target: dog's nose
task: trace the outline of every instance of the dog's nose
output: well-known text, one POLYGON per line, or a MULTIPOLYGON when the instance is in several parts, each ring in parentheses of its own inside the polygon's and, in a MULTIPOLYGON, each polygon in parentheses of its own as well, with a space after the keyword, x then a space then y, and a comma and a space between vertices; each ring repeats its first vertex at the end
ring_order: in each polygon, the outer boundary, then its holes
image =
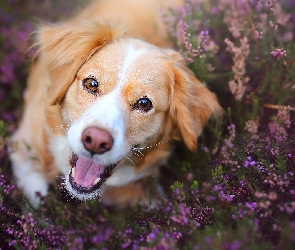
POLYGON ((98 154, 102 154, 108 151, 112 148, 113 144, 113 139, 110 133, 104 129, 99 128, 95 126, 92 126, 85 129, 82 134, 82 142, 86 150, 90 151, 91 153, 98 154))

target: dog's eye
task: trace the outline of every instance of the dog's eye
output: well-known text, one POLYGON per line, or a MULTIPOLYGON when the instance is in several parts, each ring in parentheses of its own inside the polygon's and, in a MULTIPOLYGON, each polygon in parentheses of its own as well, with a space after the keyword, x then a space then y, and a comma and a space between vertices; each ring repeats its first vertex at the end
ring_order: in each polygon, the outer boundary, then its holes
POLYGON ((83 85, 85 88, 93 93, 95 93, 99 90, 98 89, 99 84, 97 80, 93 78, 87 78, 83 80, 83 85))
POLYGON ((142 97, 144 98, 141 98, 134 104, 134 108, 141 111, 146 112, 147 112, 153 108, 152 102, 146 97, 142 97))

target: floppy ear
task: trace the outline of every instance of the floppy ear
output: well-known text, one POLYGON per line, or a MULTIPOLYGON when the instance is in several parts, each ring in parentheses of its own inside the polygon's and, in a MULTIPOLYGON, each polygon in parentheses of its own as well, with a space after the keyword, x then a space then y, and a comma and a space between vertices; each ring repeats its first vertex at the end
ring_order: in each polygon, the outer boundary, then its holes
POLYGON ((198 80, 197 80, 192 71, 188 69, 184 60, 179 53, 168 49, 168 53, 171 60, 171 64, 174 78, 174 84, 171 89, 170 105, 169 114, 175 127, 174 134, 176 138, 182 138, 187 146, 191 151, 195 151, 197 148, 197 138, 201 133, 203 127, 211 115, 218 115, 222 114, 222 109, 218 103, 215 95, 209 91, 207 87, 198 80))
POLYGON ((36 45, 39 47, 37 53, 39 57, 40 63, 44 64, 48 72, 51 82, 49 87, 48 100, 49 104, 53 105, 57 103, 62 99, 71 83, 74 79, 78 70, 91 56, 94 53, 107 43, 120 36, 123 32, 123 28, 119 26, 115 28, 106 22, 100 21, 85 21, 78 24, 71 23, 58 25, 47 25, 40 27, 36 33, 37 35, 37 40, 36 45))

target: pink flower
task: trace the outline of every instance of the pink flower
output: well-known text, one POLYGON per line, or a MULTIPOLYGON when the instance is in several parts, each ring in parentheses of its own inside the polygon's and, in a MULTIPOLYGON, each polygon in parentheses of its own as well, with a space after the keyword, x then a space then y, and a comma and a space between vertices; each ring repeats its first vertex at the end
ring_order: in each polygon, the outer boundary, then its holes
POLYGON ((286 56, 287 56, 286 50, 285 50, 282 48, 278 48, 273 51, 269 53, 271 54, 271 55, 277 58, 277 60, 279 60, 286 56))
POLYGON ((245 77, 246 69, 246 59, 247 59, 250 52, 250 45, 249 45, 247 37, 243 37, 245 38, 240 39, 240 47, 236 47, 233 42, 227 38, 226 37, 225 42, 227 46, 227 51, 229 51, 232 55, 233 53, 233 60, 234 64, 232 67, 232 69, 234 73, 234 79, 228 82, 231 93, 234 95, 236 100, 240 101, 242 98, 246 90, 246 83, 250 80, 249 77, 245 77))

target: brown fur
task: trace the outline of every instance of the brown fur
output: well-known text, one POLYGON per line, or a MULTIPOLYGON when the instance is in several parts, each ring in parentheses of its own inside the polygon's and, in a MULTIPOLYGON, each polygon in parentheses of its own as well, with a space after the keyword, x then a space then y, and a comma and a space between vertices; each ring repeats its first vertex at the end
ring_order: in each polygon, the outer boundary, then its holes
POLYGON ((111 25, 100 20, 100 21, 81 23, 77 25, 69 26, 68 24, 47 26, 41 28, 38 33, 36 46, 39 45, 40 63, 44 60, 48 70, 51 82, 49 98, 48 102, 52 105, 60 102, 72 82, 73 82, 75 75, 69 74, 64 74, 64 72, 77 72, 82 65, 95 52, 111 41, 120 36, 124 32, 123 27, 112 27, 111 25))
MULTIPOLYGON (((159 16, 155 14, 158 9, 159 3, 155 0, 141 2, 133 0, 116 1, 112 0, 103 0, 95 2, 88 8, 69 21, 58 25, 44 25, 37 32, 37 44, 38 48, 37 59, 32 69, 28 82, 28 87, 25 98, 25 110, 23 119, 18 130, 13 137, 13 140, 24 141, 32 146, 31 154, 37 157, 38 161, 32 164, 36 170, 44 173, 49 183, 59 174, 48 146, 49 141, 47 128, 51 128, 52 135, 65 135, 67 125, 77 120, 94 101, 95 97, 86 96, 85 91, 80 89, 78 84, 87 68, 98 61, 97 67, 107 72, 108 64, 101 63, 100 57, 104 47, 127 36, 131 36, 145 40, 160 47, 161 55, 154 47, 150 47, 154 54, 159 53, 160 60, 156 62, 154 70, 161 68, 166 75, 162 75, 164 86, 156 85, 152 87, 158 91, 158 116, 164 119, 163 125, 147 143, 149 145, 165 142, 154 147, 143 150, 144 158, 139 158, 133 154, 133 159, 136 163, 136 173, 139 174, 150 168, 150 173, 157 174, 156 167, 166 162, 171 152, 172 140, 183 140, 188 148, 192 151, 197 151, 197 137, 201 134, 203 126, 211 115, 220 113, 221 109, 214 95, 202 84, 195 77, 187 67, 182 57, 172 49, 162 49, 171 46, 166 30, 159 16), (94 16, 92 20, 80 20, 94 16), (66 120, 64 116, 63 109, 68 115, 66 120), (166 100, 161 100, 161 96, 167 96, 166 100), (106 20, 97 19, 97 16, 106 20)), ((109 204, 133 204, 138 199, 146 197, 140 185, 140 181, 135 181, 122 187, 107 189, 103 198, 109 204)), ((141 86, 141 90, 137 87, 145 69, 145 65, 151 64, 148 58, 137 63, 140 70, 134 69, 134 74, 127 86, 122 91, 126 103, 136 99, 136 91, 150 91, 148 86, 141 86)), ((131 114, 129 118, 126 111, 126 117, 132 121, 136 121, 138 125, 131 126, 127 133, 138 143, 135 139, 145 136, 144 119, 131 114)), ((109 83, 102 86, 102 95, 110 92, 115 86, 117 80, 116 76, 109 75, 109 83)), ((28 158, 27 148, 21 144, 18 150, 23 159, 28 158)), ((181 1, 165 1, 160 1, 165 8, 170 5, 175 6, 179 5, 181 1)), ((150 118, 151 129, 157 119, 150 118)), ((134 42, 133 46, 138 47, 143 46, 134 42)), ((114 61, 121 60, 118 52, 118 58, 113 58, 114 61)), ((109 66, 113 68, 111 61, 109 66)))

